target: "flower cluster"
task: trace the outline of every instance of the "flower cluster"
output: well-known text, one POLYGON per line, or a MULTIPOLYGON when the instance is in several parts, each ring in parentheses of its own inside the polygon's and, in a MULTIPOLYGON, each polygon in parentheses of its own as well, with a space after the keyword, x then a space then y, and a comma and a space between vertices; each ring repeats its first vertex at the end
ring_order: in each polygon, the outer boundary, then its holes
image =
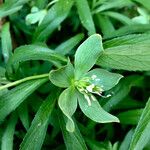
MULTIPOLYGON (((89 106, 91 106, 91 100, 95 101, 97 99, 92 95, 95 94, 96 94, 100 96, 105 97, 103 96, 102 95, 103 90, 104 92, 103 87, 102 85, 101 87, 96 84, 96 83, 100 81, 99 77, 98 79, 96 75, 92 75, 91 77, 85 77, 78 81, 75 81, 75 85, 79 92, 83 94, 88 103, 89 106)), ((107 97, 109 96, 111 95, 107 95, 107 97)))

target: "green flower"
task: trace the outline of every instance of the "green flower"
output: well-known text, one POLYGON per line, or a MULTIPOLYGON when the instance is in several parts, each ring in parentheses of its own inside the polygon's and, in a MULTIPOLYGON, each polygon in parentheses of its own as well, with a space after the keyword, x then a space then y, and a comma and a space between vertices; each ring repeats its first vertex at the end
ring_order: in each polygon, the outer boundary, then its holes
MULTIPOLYGON (((68 59, 68 61, 67 65, 57 70, 55 70, 51 71, 49 77, 51 82, 55 85, 62 88, 66 88, 61 94, 58 101, 59 106, 63 113, 67 116, 68 120, 66 126, 67 130, 71 132, 73 132, 75 128, 74 123, 72 117, 77 108, 78 103, 82 111, 85 115, 91 119, 96 122, 102 123, 115 122, 119 122, 118 118, 106 112, 100 105, 95 96, 95 95, 102 96, 102 93, 110 89, 116 85, 122 77, 123 76, 115 73, 108 72, 107 70, 106 70, 98 68, 96 69, 90 70, 95 64, 96 63, 98 58, 104 51, 102 45, 102 39, 100 35, 96 34, 94 34, 81 44, 77 50, 75 56, 75 58, 74 67, 68 59)), ((111 95, 107 95, 106 97, 110 96, 111 95)))

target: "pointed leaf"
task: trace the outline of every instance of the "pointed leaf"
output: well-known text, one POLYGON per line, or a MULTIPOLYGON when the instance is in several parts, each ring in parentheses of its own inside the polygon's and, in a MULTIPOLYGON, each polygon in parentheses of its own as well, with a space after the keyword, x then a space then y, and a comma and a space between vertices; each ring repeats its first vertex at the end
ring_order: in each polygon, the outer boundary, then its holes
POLYGON ((49 78, 51 82, 55 85, 59 87, 68 87, 70 86, 72 81, 74 77, 74 69, 72 64, 68 61, 68 64, 65 66, 57 70, 52 70, 49 74, 49 78))
POLYGON ((66 61, 64 56, 61 55, 53 51, 48 48, 42 46, 36 45, 27 45, 23 46, 18 47, 20 48, 15 49, 15 51, 13 55, 9 60, 7 65, 7 69, 8 73, 11 73, 12 71, 12 66, 20 62, 22 62, 30 60, 43 60, 53 62, 62 61, 66 61))
POLYGON ((102 43, 102 39, 100 35, 96 34, 95 34, 91 36, 79 46, 76 52, 75 57, 75 75, 78 80, 84 73, 85 73, 93 67, 97 60, 103 50, 102 43))
POLYGON ((120 150, 125 150, 129 149, 130 144, 134 131, 132 128, 126 135, 124 139, 123 140, 123 141, 120 146, 119 149, 120 150))
POLYGON ((74 121, 75 127, 75 128, 74 132, 68 132, 66 129, 65 125, 67 121, 66 120, 63 115, 59 113, 58 116, 60 125, 63 135, 64 140, 67 150, 87 150, 87 146, 86 148, 85 142, 75 122, 74 121))
POLYGON ((95 77, 96 78, 91 81, 96 85, 97 85, 103 89, 105 91, 110 89, 116 85, 116 83, 117 85, 119 81, 123 76, 121 75, 116 73, 112 73, 106 70, 102 69, 94 69, 90 71, 84 76, 90 77, 95 76, 95 77))
POLYGON ((133 135, 130 145, 130 150, 142 150, 146 145, 148 143, 150 139, 150 133, 149 135, 150 127, 150 97, 143 111, 137 126, 133 135))
POLYGON ((18 112, 20 120, 21 120, 22 124, 27 131, 29 128, 29 123, 30 125, 29 120, 29 114, 28 110, 27 103, 25 103, 25 102, 21 104, 18 108, 18 112))
POLYGON ((59 106, 63 113, 67 116, 68 120, 66 125, 66 129, 70 132, 73 132, 75 128, 74 121, 72 120, 72 116, 76 110, 77 106, 77 99, 74 87, 69 87, 69 88, 63 91, 60 96, 58 102, 59 106))
POLYGON ((82 94, 78 93, 78 99, 79 105, 82 111, 87 117, 96 122, 101 123, 119 122, 119 119, 116 117, 108 113, 102 108, 97 100, 95 101, 91 101, 91 106, 88 105, 87 101, 82 94))
POLYGON ((103 54, 99 57, 97 64, 101 66, 115 69, 119 69, 133 71, 149 71, 150 69, 150 44, 148 43, 144 43, 146 44, 135 44, 119 46, 106 49, 103 54))
POLYGON ((84 34, 80 33, 81 34, 78 34, 73 37, 72 37, 66 41, 62 43, 57 47, 56 46, 55 51, 61 54, 65 55, 69 53, 84 37, 84 34))
POLYGON ((23 140, 23 141, 20 146, 20 150, 25 150, 29 149, 36 150, 40 150, 42 146, 46 133, 48 125, 49 118, 54 107, 56 98, 56 93, 53 93, 49 95, 47 99, 43 102, 33 120, 31 126, 28 131, 23 140))
POLYGON ((23 83, 9 91, 5 94, 1 96, 0 97, 0 121, 1 121, 9 114, 19 106, 27 97, 31 94, 40 86, 48 80, 46 79, 36 79, 38 80, 34 80, 28 81, 24 83, 23 83))
POLYGON ((13 150, 13 139, 15 131, 15 127, 17 122, 17 115, 14 113, 13 113, 10 118, 7 124, 6 128, 2 137, 1 150, 13 150))
POLYGON ((47 40, 50 35, 54 32, 66 18, 67 17, 74 2, 73 0, 60 0, 52 6, 48 11, 46 16, 44 18, 39 27, 37 28, 35 34, 34 32, 33 41, 36 42, 43 42, 47 40))
POLYGON ((142 43, 149 43, 150 41, 150 34, 146 33, 144 34, 135 34, 127 35, 116 38, 110 39, 112 40, 106 40, 108 41, 104 42, 104 46, 105 50, 107 48, 119 46, 124 45, 128 45, 142 43))
POLYGON ((11 37, 9 29, 10 28, 10 24, 9 23, 5 23, 2 28, 1 37, 2 51, 2 52, 5 62, 7 62, 12 52, 12 44, 11 37))
POLYGON ((88 3, 88 1, 86 0, 76 0, 76 4, 78 11, 78 12, 82 25, 88 30, 89 34, 90 35, 94 34, 96 31, 93 20, 90 10, 88 3))

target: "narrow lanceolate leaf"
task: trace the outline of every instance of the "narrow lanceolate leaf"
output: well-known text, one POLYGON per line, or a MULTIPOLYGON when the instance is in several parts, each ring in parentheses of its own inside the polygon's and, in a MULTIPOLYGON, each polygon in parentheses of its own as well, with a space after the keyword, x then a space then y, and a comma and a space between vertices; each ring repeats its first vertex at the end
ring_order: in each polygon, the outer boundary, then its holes
POLYGON ((67 121, 61 113, 59 113, 58 116, 60 125, 63 135, 64 140, 67 150, 87 150, 87 148, 85 144, 85 142, 75 122, 74 121, 75 127, 75 128, 74 132, 69 132, 66 130, 66 126, 65 125, 67 121))
POLYGON ((133 23, 133 21, 128 17, 124 15, 117 12, 109 11, 107 11, 103 13, 102 14, 113 18, 117 20, 126 25, 134 24, 133 23))
POLYGON ((61 44, 57 47, 56 46, 55 51, 61 54, 65 55, 69 53, 78 43, 79 45, 79 42, 83 39, 84 35, 85 34, 79 33, 81 34, 78 34, 66 41, 61 44))
POLYGON ((150 138, 150 133, 149 135, 150 127, 150 97, 144 109, 139 121, 134 133, 132 139, 130 146, 130 150, 142 150, 146 145, 149 142, 150 138))
POLYGON ((69 132, 73 132, 75 129, 74 120, 73 122, 72 116, 76 110, 77 106, 77 98, 74 87, 69 87, 69 88, 63 91, 59 98, 58 103, 60 108, 65 115, 66 115, 68 119, 66 124, 66 128, 69 132))
POLYGON ((65 87, 63 88, 68 87, 70 86, 72 81, 74 78, 74 70, 73 66, 70 62, 70 61, 67 62, 69 63, 65 66, 57 70, 54 70, 49 73, 49 78, 51 82, 55 85, 59 87, 65 87))
POLYGON ((78 11, 78 12, 82 25, 88 30, 89 34, 90 35, 94 34, 96 31, 93 20, 90 10, 88 3, 88 1, 86 0, 76 0, 76 4, 78 11))
POLYGON ((0 6, 0 18, 10 15, 18 11, 23 7, 21 6, 11 7, 8 3, 6 4, 4 4, 0 6))
POLYGON ((76 52, 75 57, 75 77, 78 79, 85 73, 93 67, 101 53, 102 53, 103 49, 102 44, 102 39, 100 35, 96 34, 95 34, 91 36, 79 46, 76 52))
POLYGON ((117 47, 115 46, 128 45, 142 43, 150 43, 150 34, 146 34, 147 33, 143 34, 134 34, 123 36, 117 38, 111 39, 113 40, 109 40, 103 43, 104 48, 117 47))
POLYGON ((48 10, 47 14, 40 25, 37 29, 33 37, 33 41, 35 42, 39 42, 46 41, 51 34, 52 34, 54 30, 56 30, 59 26, 65 19, 67 17, 74 2, 73 0, 59 0, 58 2, 48 10))
POLYGON ((150 70, 150 44, 148 43, 146 44, 142 44, 130 45, 126 45, 109 48, 105 50, 103 54, 99 57, 97 64, 101 66, 115 69, 119 69, 133 71, 146 71, 150 70))
POLYGON ((21 143, 20 150, 25 150, 29 149, 36 150, 40 150, 42 146, 46 133, 48 125, 49 118, 54 107, 56 99, 56 93, 51 93, 46 100, 40 107, 32 122, 31 126, 28 131, 24 138, 23 142, 21 143))
POLYGON ((132 137, 132 136, 134 132, 134 131, 132 128, 126 135, 124 139, 123 140, 123 141, 120 146, 119 149, 120 150, 125 150, 129 149, 130 144, 132 137))
POLYGON ((103 34, 104 35, 106 35, 110 33, 111 32, 115 31, 114 25, 112 23, 109 17, 107 16, 102 15, 98 13, 98 14, 95 15, 96 21, 98 25, 99 28, 103 34))
POLYGON ((65 57, 64 57, 61 55, 53 51, 48 48, 42 46, 36 45, 25 45, 27 46, 22 46, 16 49, 15 50, 14 54, 13 55, 9 60, 7 66, 7 72, 11 74, 12 72, 12 66, 19 63, 20 62, 22 62, 30 60, 46 60, 52 62, 62 61, 62 62, 66 61, 65 57))
POLYGON ((30 0, 16 0, 12 1, 10 0, 6 0, 8 1, 4 1, 6 2, 0 6, 0 18, 10 15, 11 15, 16 12, 20 10, 22 8, 23 4, 24 4, 30 0))
POLYGON ((10 28, 10 24, 8 23, 7 23, 3 25, 1 35, 1 40, 2 48, 2 52, 5 62, 7 62, 9 58, 9 56, 10 56, 12 52, 12 48, 11 37, 9 29, 10 28))
POLYGON ((133 24, 135 25, 130 25, 124 26, 117 30, 108 34, 105 36, 104 35, 104 39, 107 39, 117 37, 126 35, 136 33, 143 33, 149 31, 150 31, 150 26, 147 24, 139 24, 141 25, 137 24, 133 24))
POLYGON ((0 96, 0 121, 3 121, 4 118, 18 107, 27 97, 31 94, 40 86, 48 80, 46 79, 36 79, 38 80, 34 80, 28 81, 24 83, 23 83, 9 91, 5 94, 0 96))
POLYGON ((25 101, 24 103, 23 103, 18 107, 18 111, 19 119, 21 120, 22 124, 27 131, 29 128, 29 114, 27 104, 25 101))
POLYGON ((114 8, 121 8, 127 6, 131 6, 133 3, 129 0, 124 0, 126 1, 122 0, 113 0, 109 1, 104 2, 106 1, 104 1, 103 5, 102 5, 95 10, 94 9, 94 13, 102 12, 103 11, 114 8))
POLYGON ((82 111, 87 117, 96 122, 101 123, 119 122, 119 119, 116 117, 108 113, 102 108, 97 100, 95 100, 91 101, 91 106, 88 105, 87 101, 82 94, 78 93, 78 99, 79 105, 82 111))
POLYGON ((121 75, 116 73, 112 73, 106 70, 102 69, 94 69, 90 71, 84 76, 90 77, 93 78, 91 77, 95 77, 91 82, 96 85, 97 85, 103 89, 105 91, 110 89, 116 85, 116 83, 117 85, 119 81, 123 76, 121 75))
POLYGON ((15 129, 15 128, 17 121, 17 117, 15 113, 13 113, 10 118, 7 124, 6 128, 2 137, 1 150, 13 150, 13 140, 15 129))

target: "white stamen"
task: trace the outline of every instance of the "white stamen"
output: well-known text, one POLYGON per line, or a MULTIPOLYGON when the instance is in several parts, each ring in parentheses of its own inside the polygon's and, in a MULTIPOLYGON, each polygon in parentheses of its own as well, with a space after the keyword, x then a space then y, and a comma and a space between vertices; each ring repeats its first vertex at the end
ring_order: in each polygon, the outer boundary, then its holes
POLYGON ((93 75, 91 76, 92 80, 94 80, 98 77, 95 75, 93 75))
POLYGON ((94 87, 96 86, 93 84, 92 84, 86 87, 87 91, 92 92, 94 87))
POLYGON ((105 96, 107 97, 107 98, 112 96, 113 95, 109 94, 105 96))
POLYGON ((84 96, 87 101, 89 106, 91 106, 91 101, 88 95, 84 94, 84 96))
POLYGON ((96 101, 96 98, 92 95, 91 94, 91 99, 94 101, 96 101))
POLYGON ((100 79, 98 78, 96 79, 94 80, 96 81, 100 81, 100 79))

